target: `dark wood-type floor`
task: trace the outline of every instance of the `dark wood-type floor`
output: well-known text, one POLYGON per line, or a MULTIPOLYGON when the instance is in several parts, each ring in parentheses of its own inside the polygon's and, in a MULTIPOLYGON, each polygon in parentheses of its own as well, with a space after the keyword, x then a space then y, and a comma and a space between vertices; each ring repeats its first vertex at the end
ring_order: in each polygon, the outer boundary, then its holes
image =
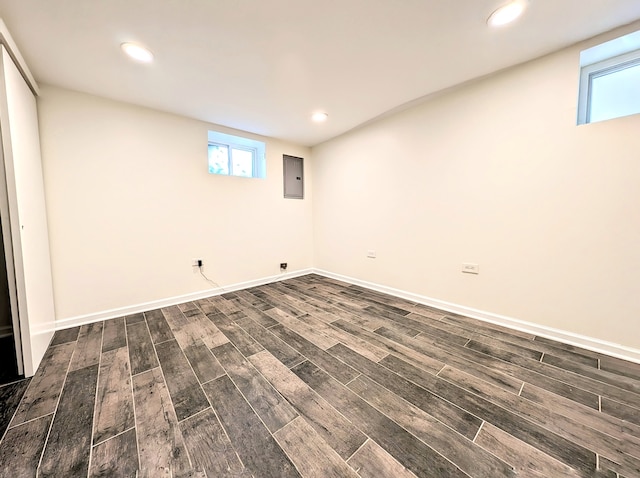
POLYGON ((640 477, 640 366, 578 348, 442 311, 310 274, 300 278, 57 332, 35 377, 0 387, 0 476, 5 477, 295 477, 548 477, 640 477))

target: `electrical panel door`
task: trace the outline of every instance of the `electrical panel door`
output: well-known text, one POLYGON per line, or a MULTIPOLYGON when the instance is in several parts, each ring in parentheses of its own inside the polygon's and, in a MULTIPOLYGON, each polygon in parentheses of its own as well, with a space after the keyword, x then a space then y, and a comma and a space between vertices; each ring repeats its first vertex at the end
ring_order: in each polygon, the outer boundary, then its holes
POLYGON ((284 188, 284 198, 304 199, 303 158, 295 157, 287 155, 283 155, 284 188))

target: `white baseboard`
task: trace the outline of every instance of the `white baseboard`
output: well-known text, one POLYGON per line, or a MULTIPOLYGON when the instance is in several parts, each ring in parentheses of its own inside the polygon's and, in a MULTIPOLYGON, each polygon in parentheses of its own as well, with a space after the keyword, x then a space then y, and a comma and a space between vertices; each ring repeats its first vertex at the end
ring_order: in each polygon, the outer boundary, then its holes
POLYGON ((545 326, 460 305, 416 294, 318 269, 312 271, 319 275, 356 285, 439 309, 507 327, 538 336, 554 340, 625 360, 640 363, 640 350, 622 345, 545 326))
POLYGON ((0 329, 0 338, 2 338, 13 335, 13 329, 12 325, 8 325, 4 326, 1 326, 0 329))
POLYGON ((230 285, 220 288, 215 288, 175 297, 79 316, 57 320, 55 329, 59 330, 90 323, 170 306, 270 283, 313 273, 363 287, 425 305, 458 314, 554 340, 625 360, 640 363, 640 350, 625 346, 561 330, 444 301, 326 271, 318 269, 311 268, 230 285))
POLYGON ((57 320, 55 326, 55 330, 60 330, 104 320, 147 311, 211 297, 243 289, 259 286, 273 282, 280 281, 313 273, 313 269, 305 269, 249 281, 205 290, 197 292, 149 302, 94 313, 80 316, 57 320))

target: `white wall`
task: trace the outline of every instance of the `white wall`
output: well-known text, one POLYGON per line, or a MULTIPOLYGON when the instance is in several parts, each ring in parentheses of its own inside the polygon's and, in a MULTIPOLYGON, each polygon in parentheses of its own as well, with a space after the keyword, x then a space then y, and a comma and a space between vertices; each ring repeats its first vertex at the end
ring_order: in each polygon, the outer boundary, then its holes
POLYGON ((576 127, 576 107, 580 49, 610 38, 616 34, 596 39, 465 86, 313 148, 315 266, 328 271, 468 307, 639 349, 640 278, 640 115, 576 127), (461 274, 461 262, 480 263, 479 276, 461 274), (367 249, 377 250, 377 259, 366 259, 367 249))
POLYGON ((309 149, 268 138, 262 138, 186 118, 53 87, 44 87, 38 100, 45 185, 49 218, 56 314, 59 323, 112 310, 185 295, 214 288, 191 267, 191 258, 203 258, 205 274, 222 286, 279 275, 279 262, 288 262, 290 272, 312 267, 311 157, 309 149), (267 142, 267 179, 251 179, 210 175, 207 169, 207 133, 209 129, 261 139, 267 142), (305 157, 306 167, 306 200, 284 200, 282 188, 282 154, 305 157))

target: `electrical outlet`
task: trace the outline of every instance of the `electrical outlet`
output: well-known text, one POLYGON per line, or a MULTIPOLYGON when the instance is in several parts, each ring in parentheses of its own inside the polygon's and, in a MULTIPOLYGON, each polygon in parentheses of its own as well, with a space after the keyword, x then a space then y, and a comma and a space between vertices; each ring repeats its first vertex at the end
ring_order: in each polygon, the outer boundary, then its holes
POLYGON ((463 263, 462 266, 462 272, 465 273, 475 274, 479 274, 479 266, 478 264, 470 263, 463 263))
POLYGON ((280 263, 280 270, 283 271, 287 269, 288 264, 286 263, 280 263))
POLYGON ((376 258, 376 251, 374 250, 368 250, 367 253, 367 257, 370 258, 376 258))

